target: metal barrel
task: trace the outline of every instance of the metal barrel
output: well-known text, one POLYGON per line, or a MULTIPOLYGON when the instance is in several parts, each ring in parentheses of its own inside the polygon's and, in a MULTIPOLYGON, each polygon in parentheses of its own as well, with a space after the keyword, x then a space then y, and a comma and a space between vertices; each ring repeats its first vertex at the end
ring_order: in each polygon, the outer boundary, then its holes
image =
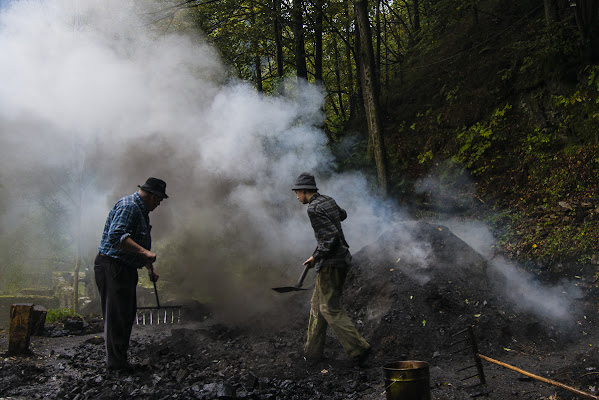
POLYGON ((383 375, 385 384, 386 400, 430 400, 430 388, 429 365, 427 362, 419 361, 399 361, 383 365, 383 375))

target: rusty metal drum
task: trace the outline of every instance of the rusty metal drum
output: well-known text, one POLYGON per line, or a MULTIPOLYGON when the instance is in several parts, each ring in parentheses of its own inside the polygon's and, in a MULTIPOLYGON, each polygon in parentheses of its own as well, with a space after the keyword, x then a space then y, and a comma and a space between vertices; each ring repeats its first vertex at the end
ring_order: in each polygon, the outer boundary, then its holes
POLYGON ((419 361, 399 361, 386 364, 383 367, 383 375, 385 384, 386 400, 430 400, 430 388, 429 365, 427 362, 419 361))

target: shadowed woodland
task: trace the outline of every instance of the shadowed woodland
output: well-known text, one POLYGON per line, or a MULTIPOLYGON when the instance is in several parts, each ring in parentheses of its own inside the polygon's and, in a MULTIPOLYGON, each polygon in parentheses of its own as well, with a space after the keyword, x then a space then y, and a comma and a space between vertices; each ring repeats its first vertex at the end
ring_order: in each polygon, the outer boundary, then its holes
MULTIPOLYGON (((490 380, 478 390, 465 387, 457 370, 469 364, 469 356, 451 354, 452 334, 475 325, 480 352, 597 394, 596 308, 599 256, 596 250, 599 237, 599 2, 592 0, 403 0, 399 1, 209 0, 158 2, 139 13, 156 40, 171 35, 190 36, 193 44, 209 43, 226 68, 221 74, 191 64, 198 77, 208 74, 216 86, 240 81, 250 85, 261 101, 283 98, 311 102, 302 89, 318 87, 324 99, 315 119, 326 140, 321 143, 330 154, 322 175, 333 182, 337 176, 365 175, 365 191, 401 210, 401 217, 363 248, 352 247, 356 261, 347 282, 346 303, 349 315, 375 348, 369 368, 353 369, 343 363, 343 352, 330 337, 325 364, 307 367, 301 355, 310 291, 280 299, 248 287, 248 282, 271 286, 296 277, 297 268, 286 267, 295 256, 271 239, 269 261, 246 251, 271 238, 243 231, 254 222, 229 196, 249 181, 256 186, 277 181, 271 170, 263 182, 247 176, 236 180, 222 171, 202 175, 201 193, 210 191, 215 197, 189 196, 187 203, 201 214, 187 218, 202 231, 202 240, 184 230, 155 242, 165 279, 158 286, 167 305, 185 298, 196 308, 187 325, 171 329, 137 328, 131 353, 148 368, 135 377, 102 377, 102 350, 92 265, 100 232, 88 232, 86 193, 96 186, 126 195, 124 182, 110 184, 96 173, 112 162, 115 172, 135 169, 137 161, 89 155, 78 165, 47 165, 41 181, 29 170, 16 180, 7 167, 0 174, 0 228, 0 264, 1 328, 7 328, 8 306, 16 302, 43 302, 49 310, 46 335, 33 340, 31 358, 0 360, 0 391, 19 398, 186 398, 383 399, 380 365, 401 359, 422 359, 431 363, 431 388, 435 399, 463 399, 482 395, 505 399, 571 399, 574 395, 485 364, 490 380), (456 223, 480 222, 491 230, 492 245, 478 247, 468 239, 478 232, 450 233, 456 223), (17 218, 7 197, 21 178, 29 190, 17 218), (190 278, 196 270, 206 271, 202 279, 230 276, 234 284, 205 288, 190 278), (202 212, 202 207, 226 198, 226 212, 202 212), (243 243, 243 247, 226 248, 230 242, 243 243), (251 313, 239 306, 252 303, 251 313)), ((196 153, 178 154, 162 126, 150 137, 162 150, 137 149, 145 159, 156 155, 178 173, 165 180, 182 188, 196 177, 173 162, 174 158, 193 169, 196 153)), ((141 280, 138 296, 142 305, 154 305, 151 283, 141 280)), ((282 222, 288 214, 280 197, 265 207, 282 222)), ((161 230, 182 222, 172 213, 156 217, 161 230)), ((72 32, 85 31, 87 19, 72 18, 72 32)), ((0 127, 6 132, 18 131, 6 117, 0 127)), ((183 96, 176 109, 196 108, 183 96)), ((297 139, 292 149, 316 149, 297 139)), ((5 350, 7 329, 0 331, 0 349, 5 350)), ((285 147, 272 135, 268 149, 285 147)), ((309 125, 298 116, 291 126, 309 125)), ((245 143, 237 139, 229 152, 245 143)), ((132 139, 124 145, 136 148, 132 139)))

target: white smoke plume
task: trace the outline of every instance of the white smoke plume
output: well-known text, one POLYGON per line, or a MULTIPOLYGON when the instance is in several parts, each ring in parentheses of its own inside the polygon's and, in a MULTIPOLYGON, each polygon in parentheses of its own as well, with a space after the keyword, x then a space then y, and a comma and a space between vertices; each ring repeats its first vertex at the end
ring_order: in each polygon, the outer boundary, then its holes
MULTIPOLYGON (((332 195, 350 214, 343 228, 354 252, 377 237, 393 220, 387 207, 370 194, 367 178, 359 174, 333 174, 335 166, 321 127, 323 95, 318 87, 308 85, 284 97, 259 95, 249 84, 230 78, 216 51, 198 33, 166 32, 151 22, 150 11, 164 8, 164 4, 116 0, 33 0, 5 3, 0 12, 0 76, 4 77, 0 90, 1 206, 0 235, 14 233, 25 217, 46 201, 77 209, 82 221, 57 221, 71 226, 71 234, 82 241, 82 249, 88 266, 96 253, 107 212, 118 198, 131 193, 151 175, 166 180, 169 197, 151 216, 158 269, 163 271, 164 290, 178 293, 180 298, 200 296, 236 309, 240 305, 267 308, 269 287, 293 284, 301 272, 301 263, 311 255, 315 242, 304 206, 297 201, 291 187, 296 176, 305 171, 315 173, 321 193, 332 195)), ((41 241, 28 247, 29 263, 50 247, 41 241)))
POLYGON ((535 314, 553 323, 570 322, 579 317, 575 306, 576 300, 582 298, 582 290, 572 281, 564 279, 555 284, 544 284, 532 273, 527 271, 516 263, 494 255, 494 248, 497 242, 487 225, 478 221, 472 221, 468 223, 462 221, 450 220, 442 222, 456 235, 488 260, 489 267, 487 273, 493 285, 495 290, 511 301, 516 307, 535 314))
MULTIPOLYGON (((496 255, 497 241, 488 225, 477 220, 450 219, 437 222, 450 228, 453 233, 486 259, 488 263, 487 275, 495 291, 511 302, 515 307, 532 313, 552 323, 569 323, 579 316, 574 311, 576 301, 582 297, 582 292, 575 282, 564 279, 556 284, 544 284, 532 273, 527 271, 516 263, 496 255)), ((470 208, 473 204, 482 205, 482 201, 475 196, 473 181, 469 175, 460 165, 449 162, 441 162, 426 176, 416 183, 416 191, 426 196, 432 210, 455 212, 470 208)))

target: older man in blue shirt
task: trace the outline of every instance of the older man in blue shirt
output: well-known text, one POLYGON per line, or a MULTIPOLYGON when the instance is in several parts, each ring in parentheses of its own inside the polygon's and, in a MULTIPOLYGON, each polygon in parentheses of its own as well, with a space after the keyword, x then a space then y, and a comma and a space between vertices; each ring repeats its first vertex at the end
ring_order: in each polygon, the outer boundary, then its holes
POLYGON ((104 324, 104 330, 106 354, 106 365, 109 370, 132 371, 134 367, 127 360, 130 336, 136 313, 136 288, 138 280, 138 268, 146 267, 151 281, 156 281, 159 277, 153 267, 157 255, 151 251, 151 242, 149 213, 158 207, 163 199, 168 198, 165 192, 166 182, 151 176, 137 192, 122 198, 113 206, 107 218, 94 267, 96 282, 100 294, 104 324))

